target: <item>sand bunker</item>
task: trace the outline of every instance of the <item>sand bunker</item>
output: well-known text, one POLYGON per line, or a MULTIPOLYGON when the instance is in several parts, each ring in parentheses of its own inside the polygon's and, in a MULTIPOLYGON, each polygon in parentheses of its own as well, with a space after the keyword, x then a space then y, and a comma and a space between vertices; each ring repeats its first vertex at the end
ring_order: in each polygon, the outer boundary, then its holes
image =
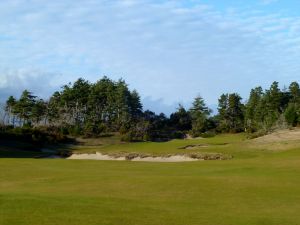
POLYGON ((89 154, 73 154, 69 157, 66 159, 73 159, 90 160, 115 160, 119 161, 126 160, 125 156, 123 157, 115 157, 96 152, 97 153, 89 154))
MULTIPOLYGON (((200 161, 204 159, 198 159, 183 155, 172 155, 174 156, 164 157, 149 157, 151 156, 143 157, 138 157, 140 156, 130 159, 129 160, 129 161, 133 161, 138 162, 138 161, 145 162, 183 162, 200 161)), ((128 160, 125 156, 120 157, 116 157, 102 154, 103 153, 96 152, 98 153, 90 154, 74 154, 67 158, 67 159, 80 160, 108 160, 123 161, 128 160)))
MULTIPOLYGON (((175 155, 174 156, 166 157, 147 157, 143 158, 139 157, 133 159, 130 161, 135 161, 152 162, 187 162, 196 161, 200 161, 200 159, 195 159, 187 156, 175 155)), ((201 160, 203 160, 202 158, 201 160)))

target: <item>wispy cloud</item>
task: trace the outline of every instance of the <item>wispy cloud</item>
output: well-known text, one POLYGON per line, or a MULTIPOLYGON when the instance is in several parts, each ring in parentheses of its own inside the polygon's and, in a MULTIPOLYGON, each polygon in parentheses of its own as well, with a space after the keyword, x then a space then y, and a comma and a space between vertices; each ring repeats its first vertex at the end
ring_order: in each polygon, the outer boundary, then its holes
POLYGON ((163 102, 170 104, 179 101, 188 102, 200 92, 211 104, 216 102, 217 97, 224 91, 239 91, 245 96, 251 87, 258 84, 266 85, 275 79, 285 83, 297 78, 300 71, 298 60, 300 56, 300 18, 262 11, 255 8, 224 10, 217 10, 211 5, 202 4, 201 1, 131 0, 101 1, 87 0, 70 1, 38 1, 13 0, 0 2, 0 68, 7 68, 11 71, 30 71, 33 67, 39 78, 32 77, 29 73, 17 72, 17 75, 12 72, 1 76, 0 87, 7 92, 13 91, 12 87, 29 88, 46 89, 44 85, 51 83, 53 74, 62 74, 52 86, 58 85, 82 76, 91 80, 98 80, 103 73, 115 79, 121 77, 125 78, 132 88, 137 88, 145 98, 159 99, 163 96, 163 102))
POLYGON ((273 3, 278 2, 278 0, 261 0, 261 4, 265 5, 269 5, 273 3))

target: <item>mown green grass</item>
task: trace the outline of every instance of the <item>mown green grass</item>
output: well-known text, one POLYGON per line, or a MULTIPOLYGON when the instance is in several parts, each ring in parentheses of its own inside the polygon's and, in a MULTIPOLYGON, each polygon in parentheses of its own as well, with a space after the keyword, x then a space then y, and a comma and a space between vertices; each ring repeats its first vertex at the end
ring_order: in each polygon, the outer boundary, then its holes
MULTIPOLYGON (((86 140, 85 145, 77 145, 63 146, 58 150, 63 151, 68 151, 79 154, 84 153, 91 153, 100 152, 104 154, 123 155, 122 153, 143 153, 157 156, 175 154, 204 153, 220 153, 238 158, 248 158, 261 156, 266 154, 268 155, 272 151, 259 145, 256 148, 253 144, 252 141, 246 138, 246 134, 242 133, 240 134, 226 134, 218 135, 212 138, 188 139, 189 140, 179 139, 173 140, 166 142, 148 142, 126 143, 122 143, 115 137, 110 141, 106 138, 97 140, 99 144, 98 146, 94 145, 95 140, 86 140), (190 145, 199 145, 201 146, 190 149, 182 149, 185 147, 190 145)), ((300 146, 300 142, 296 145, 292 147, 300 146)))
MULTIPOLYGON (((245 134, 223 134, 225 135, 220 135, 213 138, 197 139, 185 140, 181 139, 173 140, 166 142, 148 142, 126 143, 118 142, 115 138, 113 142, 108 142, 105 138, 102 143, 100 138, 99 142, 101 144, 97 146, 93 145, 89 145, 89 143, 94 143, 94 140, 90 140, 86 141, 85 145, 78 145, 68 146, 68 150, 72 151, 74 153, 88 153, 101 152, 105 154, 109 153, 128 152, 132 152, 147 153, 155 155, 178 154, 194 152, 218 152, 223 153, 234 152, 243 155, 243 151, 247 154, 255 152, 253 150, 246 148, 250 151, 244 151, 244 146, 242 149, 237 147, 237 145, 242 148, 241 143, 246 140, 245 134), (203 145, 192 149, 182 149, 187 146, 190 145, 203 145)), ((65 149, 63 146, 61 149, 65 149)))
MULTIPOLYGON (((177 147, 187 143, 201 142, 218 146, 210 146, 208 151, 215 151, 233 154, 235 158, 231 160, 221 161, 208 161, 181 163, 156 163, 121 161, 106 161, 31 159, 4 158, 0 159, 0 225, 86 225, 225 225, 300 225, 300 149, 273 152, 250 148, 248 143, 242 135, 224 136, 210 139, 183 141, 178 140, 166 143, 137 143, 132 146, 126 144, 121 146, 116 151, 136 151, 140 148, 145 152, 149 150, 168 152, 177 151, 177 147), (230 143, 226 145, 219 144, 230 143)), ((114 151, 114 147, 106 146, 107 151, 114 151)))

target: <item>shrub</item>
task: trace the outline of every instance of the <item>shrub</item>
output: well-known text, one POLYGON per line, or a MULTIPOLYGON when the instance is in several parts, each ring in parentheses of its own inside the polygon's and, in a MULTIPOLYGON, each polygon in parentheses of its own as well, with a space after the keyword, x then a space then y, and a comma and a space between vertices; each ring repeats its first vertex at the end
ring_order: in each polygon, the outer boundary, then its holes
POLYGON ((247 136, 248 139, 254 139, 268 134, 268 131, 266 130, 260 130, 254 133, 248 133, 247 136))
POLYGON ((68 129, 68 133, 71 135, 77 137, 75 136, 80 136, 82 133, 82 128, 79 126, 70 126, 68 129))
POLYGON ((176 139, 183 139, 187 136, 186 135, 183 131, 175 131, 171 136, 171 138, 176 139))
POLYGON ((35 146, 40 147, 46 144, 53 144, 65 142, 70 141, 71 140, 61 133, 59 128, 50 127, 28 128, 22 128, 20 127, 14 128, 9 127, 5 130, 0 132, 0 139, 7 140, 16 141, 20 141, 26 143, 34 144, 35 146))
POLYGON ((121 141, 126 142, 132 142, 134 140, 134 136, 132 132, 128 132, 128 133, 122 135, 121 140, 121 141))

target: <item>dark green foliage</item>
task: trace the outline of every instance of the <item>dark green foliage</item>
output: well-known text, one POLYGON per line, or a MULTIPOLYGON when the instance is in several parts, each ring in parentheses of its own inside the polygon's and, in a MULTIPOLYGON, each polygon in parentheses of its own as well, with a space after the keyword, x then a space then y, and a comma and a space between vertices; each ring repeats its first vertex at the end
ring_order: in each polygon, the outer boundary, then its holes
POLYGON ((36 100, 36 96, 33 96, 32 93, 26 90, 22 92, 22 94, 19 100, 20 101, 17 101, 13 108, 13 113, 17 115, 19 118, 21 123, 26 125, 31 125, 33 117, 33 108, 35 104, 36 100))
POLYGON ((135 90, 131 92, 128 88, 127 84, 122 80, 115 82, 104 76, 102 79, 93 84, 81 78, 72 84, 64 85, 60 92, 56 92, 50 97, 49 101, 38 99, 34 96, 29 91, 25 90, 19 100, 10 97, 7 101, 6 112, 10 115, 9 124, 16 126, 39 126, 43 125, 59 127, 67 134, 75 135, 97 136, 104 132, 108 131, 126 133, 138 122, 143 115, 139 94, 135 90))
POLYGON ((244 118, 244 114, 243 109, 244 111, 244 106, 241 102, 241 98, 242 99, 238 94, 234 93, 229 95, 228 106, 229 128, 230 127, 230 132, 238 132, 243 131, 244 125, 243 127, 244 118))
POLYGON ((219 123, 218 130, 222 132, 239 132, 243 131, 244 127, 244 106, 241 102, 241 98, 238 94, 235 93, 231 94, 222 94, 219 100, 219 108, 218 106, 219 115, 218 120, 219 118, 219 123))
POLYGON ((169 125, 178 131, 182 131, 182 132, 191 130, 192 126, 192 121, 191 117, 190 112, 186 111, 184 107, 180 104, 176 112, 171 114, 170 116, 169 125))
POLYGON ((45 116, 46 115, 47 107, 47 106, 43 99, 40 99, 35 102, 36 103, 32 106, 31 113, 32 113, 31 117, 32 121, 36 124, 39 124, 45 116))
MULTIPOLYGON (((273 82, 270 88, 264 91, 260 86, 251 90, 249 98, 245 105, 241 102, 242 98, 237 93, 223 94, 219 97, 218 114, 210 117, 211 111, 206 105, 203 98, 199 96, 195 98, 191 108, 187 110, 180 104, 178 109, 168 117, 162 113, 158 114, 148 110, 144 111, 139 95, 136 90, 130 91, 124 80, 113 81, 106 76, 94 83, 91 83, 81 78, 74 82, 63 86, 61 90, 56 92, 47 100, 39 99, 26 89, 18 100, 11 95, 6 102, 5 113, 2 120, 7 127, 17 128, 12 132, 29 138, 25 130, 35 129, 28 140, 35 141, 42 140, 46 142, 45 133, 50 132, 51 140, 53 132, 45 128, 55 128, 55 134, 89 137, 98 137, 104 134, 118 132, 123 136, 122 141, 165 141, 175 138, 185 138, 188 133, 195 137, 201 136, 206 137, 212 136, 217 132, 241 132, 245 130, 249 133, 261 134, 277 128, 281 128, 287 125, 292 126, 300 126, 300 88, 298 82, 292 82, 288 89, 281 90, 277 82, 273 82), (44 127, 43 133, 39 133, 40 127, 44 127), (24 129, 21 134, 17 129, 24 129)), ((3 136, 6 131, 1 131, 3 136)), ((12 130, 6 128, 3 130, 12 130)))
POLYGON ((218 113, 219 111, 218 118, 218 130, 221 132, 228 132, 229 123, 228 120, 229 120, 228 115, 228 94, 222 94, 219 99, 218 102, 219 102, 218 107, 218 113))
POLYGON ((300 121, 300 109, 299 104, 295 103, 290 103, 286 109, 284 113, 285 118, 287 123, 292 126, 297 126, 297 125, 300 121))
POLYGON ((260 87, 252 90, 245 110, 245 126, 248 132, 260 132, 265 133, 270 130, 277 128, 285 127, 287 124, 291 126, 297 126, 299 123, 300 97, 300 93, 299 84, 296 82, 291 83, 288 90, 280 90, 278 86, 278 82, 273 82, 270 88, 264 92, 262 90, 260 87))
POLYGON ((17 127, 15 128, 11 126, 7 126, 5 127, 1 127, 0 132, 0 140, 5 141, 21 141, 21 142, 33 144, 35 147, 40 148, 46 145, 47 144, 51 144, 66 143, 71 141, 72 140, 68 138, 60 132, 61 131, 54 127, 41 127, 37 128, 25 127, 17 127))
POLYGON ((245 107, 245 127, 248 132, 254 132, 258 130, 259 126, 259 122, 261 118, 261 113, 262 107, 261 103, 263 95, 263 91, 261 87, 257 87, 251 90, 249 99, 245 107))
POLYGON ((12 124, 13 127, 15 124, 15 114, 14 112, 16 103, 16 99, 12 96, 10 96, 6 102, 6 106, 5 109, 6 113, 8 116, 8 124, 12 124))
POLYGON ((192 123, 192 128, 191 132, 192 136, 197 137, 201 135, 201 133, 203 133, 208 130, 208 126, 209 126, 208 122, 208 118, 211 112, 211 111, 206 105, 203 98, 201 96, 197 96, 194 100, 194 101, 190 110, 190 112, 192 123))
POLYGON ((279 118, 279 117, 283 110, 283 107, 281 107, 281 103, 282 93, 279 88, 278 86, 278 82, 273 82, 273 83, 268 91, 267 89, 264 98, 265 98, 264 111, 264 119, 266 127, 267 128, 269 129, 279 118))
POLYGON ((168 125, 168 118, 162 113, 158 115, 148 110, 144 112, 143 121, 144 125, 146 126, 145 129, 146 133, 144 135, 144 140, 151 141, 164 141, 169 140, 172 132, 170 127, 168 125))
POLYGON ((300 99, 300 88, 298 83, 296 82, 292 82, 289 87, 289 91, 291 96, 291 102, 295 103, 299 103, 300 99))

